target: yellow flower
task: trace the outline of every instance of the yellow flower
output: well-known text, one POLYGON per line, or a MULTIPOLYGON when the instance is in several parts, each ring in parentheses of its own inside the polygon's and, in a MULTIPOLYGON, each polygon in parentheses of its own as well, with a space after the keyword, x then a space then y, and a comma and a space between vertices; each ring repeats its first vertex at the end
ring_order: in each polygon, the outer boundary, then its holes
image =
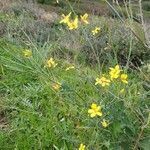
POLYGON ((104 118, 103 121, 101 123, 104 128, 106 128, 109 124, 104 118))
POLYGON ((100 78, 96 78, 96 82, 95 85, 99 84, 104 87, 105 86, 109 86, 110 84, 110 80, 105 78, 106 77, 102 77, 100 78))
POLYGON ((75 16, 77 17, 73 20, 70 20, 71 12, 66 16, 63 14, 62 15, 63 19, 58 23, 64 23, 68 25, 70 31, 71 30, 79 28, 78 27, 78 16, 75 16))
POLYGON ((67 24, 69 28, 69 30, 77 29, 78 27, 78 17, 75 18, 75 19, 68 22, 67 24))
POLYGON ((57 82, 58 83, 53 83, 52 88, 55 90, 59 90, 61 88, 61 84, 57 82))
POLYGON ((88 112, 92 118, 98 115, 98 116, 102 116, 101 106, 97 106, 97 104, 93 103, 92 102, 91 109, 88 110, 88 112))
POLYGON ((120 77, 122 82, 128 84, 127 77, 128 79, 128 75, 126 74, 121 74, 121 76, 120 77))
POLYGON ((100 27, 94 27, 96 28, 92 30, 92 34, 95 35, 100 32, 100 27))
POLYGON ((32 56, 32 51, 27 49, 23 51, 24 58, 25 57, 27 57, 28 58, 32 56))
POLYGON ((50 59, 46 61, 46 63, 44 67, 46 67, 51 68, 51 67, 55 68, 57 66, 57 62, 56 64, 53 58, 50 58, 50 59))
POLYGON ((86 12, 83 16, 81 15, 80 17, 82 22, 86 24, 89 24, 88 19, 88 14, 86 12))
POLYGON ((119 65, 116 65, 115 68, 110 68, 110 72, 109 72, 111 79, 111 80, 116 79, 119 77, 121 71, 119 65))
POLYGON ((63 23, 68 24, 69 20, 70 20, 71 12, 66 16, 63 14, 62 15, 63 19, 58 23, 63 23))
POLYGON ((68 67, 67 66, 66 71, 73 69, 75 69, 75 67, 73 65, 68 67))
POLYGON ((124 88, 120 90, 120 92, 121 94, 125 92, 125 89, 124 88))
POLYGON ((85 145, 81 143, 79 149, 80 150, 85 150, 85 145))

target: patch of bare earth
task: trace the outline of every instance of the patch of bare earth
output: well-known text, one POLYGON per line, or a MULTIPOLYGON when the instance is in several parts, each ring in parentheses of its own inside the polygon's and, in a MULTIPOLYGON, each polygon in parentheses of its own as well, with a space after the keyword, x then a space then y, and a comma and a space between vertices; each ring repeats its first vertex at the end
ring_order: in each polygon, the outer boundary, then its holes
POLYGON ((2 111, 0 111, 0 129, 3 130, 1 129, 6 129, 8 127, 8 123, 4 112, 2 111))
POLYGON ((6 9, 12 5, 15 1, 13 0, 0 0, 0 11, 2 11, 6 9))

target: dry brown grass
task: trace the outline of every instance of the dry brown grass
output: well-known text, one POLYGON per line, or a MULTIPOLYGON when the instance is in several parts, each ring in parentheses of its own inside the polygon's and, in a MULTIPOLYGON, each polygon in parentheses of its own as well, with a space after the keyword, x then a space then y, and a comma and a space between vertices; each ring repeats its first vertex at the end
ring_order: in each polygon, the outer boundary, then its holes
POLYGON ((0 0, 0 11, 4 10, 10 7, 12 4, 13 3, 16 1, 12 0, 0 0))

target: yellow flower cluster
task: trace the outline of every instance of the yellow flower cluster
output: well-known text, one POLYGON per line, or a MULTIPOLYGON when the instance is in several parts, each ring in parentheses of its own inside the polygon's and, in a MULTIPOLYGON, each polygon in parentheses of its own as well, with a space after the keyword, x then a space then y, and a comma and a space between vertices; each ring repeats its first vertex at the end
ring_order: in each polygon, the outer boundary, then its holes
POLYGON ((57 66, 57 62, 56 64, 53 58, 51 58, 47 60, 44 66, 46 68, 55 68, 57 66))
MULTIPOLYGON (((54 68, 58 65, 52 57, 50 59, 46 60, 44 67, 45 68, 54 68)), ((56 82, 51 85, 52 87, 55 91, 59 91, 62 86, 61 83, 57 82, 56 82)))
POLYGON ((78 27, 78 16, 76 16, 74 20, 70 19, 71 15, 71 11, 69 14, 65 16, 66 15, 62 14, 63 19, 58 23, 62 23, 67 24, 67 25, 70 31, 71 30, 79 28, 78 27))
POLYGON ((111 80, 113 80, 119 78, 120 78, 122 82, 127 84, 128 83, 127 79, 128 81, 128 75, 123 73, 124 74, 120 74, 122 70, 121 70, 119 65, 117 65, 113 68, 110 68, 110 72, 109 73, 111 80))
MULTIPOLYGON (((88 111, 89 115, 90 113, 90 117, 93 117, 91 118, 98 116, 100 116, 100 118, 103 114, 101 108, 102 110, 101 106, 96 105, 98 104, 92 103, 91 107, 88 111)), ((101 123, 104 128, 105 128, 109 125, 108 120, 107 122, 104 118, 101 123)))
POLYGON ((32 55, 32 51, 27 49, 26 48, 23 52, 23 56, 27 58, 31 57, 32 55))
POLYGON ((52 88, 57 91, 61 88, 62 84, 61 86, 61 83, 57 82, 52 84, 52 88))
MULTIPOLYGON (((54 59, 51 57, 51 58, 46 60, 44 66, 44 68, 54 68, 59 64, 57 63, 56 63, 54 59)), ((59 91, 62 86, 61 83, 57 82, 56 82, 51 85, 52 87, 55 91, 59 91)), ((69 65, 65 70, 66 71, 68 71, 76 68, 75 67, 74 65, 69 65)))
POLYGON ((110 68, 109 75, 110 75, 110 79, 108 79, 105 77, 104 76, 97 78, 96 79, 95 85, 100 84, 102 87, 109 86, 112 80, 113 81, 115 79, 121 78, 120 79, 121 81, 126 84, 128 83, 128 75, 123 73, 122 75, 121 72, 123 70, 121 70, 119 65, 117 65, 113 68, 110 68))
MULTIPOLYGON (((79 21, 78 16, 77 17, 76 15, 74 20, 70 19, 71 17, 71 13, 72 15, 71 11, 69 14, 65 16, 66 15, 62 14, 62 20, 58 23, 62 23, 67 24, 67 25, 69 29, 70 30, 77 29, 79 25, 79 21)), ((80 19, 81 23, 88 24, 89 24, 88 17, 89 17, 87 13, 83 14, 85 15, 80 15, 80 19)), ((100 27, 96 27, 91 31, 93 35, 95 35, 100 32, 100 27)))
POLYGON ((111 78, 111 80, 116 79, 119 77, 120 73, 122 70, 121 71, 119 65, 117 65, 113 68, 110 68, 109 74, 111 78))
MULTIPOLYGON (((79 22, 78 15, 77 17, 76 15, 74 20, 70 19, 72 13, 70 12, 69 14, 65 16, 66 15, 62 14, 63 19, 59 22, 62 23, 67 24, 67 25, 69 29, 70 30, 77 29, 79 25, 78 26, 79 22)), ((87 13, 85 14, 82 16, 83 15, 80 16, 81 22, 86 23, 84 24, 89 24, 88 19, 88 14, 87 13)))

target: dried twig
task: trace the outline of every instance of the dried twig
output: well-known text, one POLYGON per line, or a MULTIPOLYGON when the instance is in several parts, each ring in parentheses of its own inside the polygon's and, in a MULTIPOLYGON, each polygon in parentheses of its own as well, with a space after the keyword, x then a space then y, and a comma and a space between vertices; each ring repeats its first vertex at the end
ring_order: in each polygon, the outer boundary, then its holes
POLYGON ((133 150, 137 150, 138 148, 139 142, 143 134, 145 127, 146 129, 150 122, 150 112, 146 123, 144 122, 142 126, 141 125, 141 130, 140 131, 137 139, 133 148, 133 150))

